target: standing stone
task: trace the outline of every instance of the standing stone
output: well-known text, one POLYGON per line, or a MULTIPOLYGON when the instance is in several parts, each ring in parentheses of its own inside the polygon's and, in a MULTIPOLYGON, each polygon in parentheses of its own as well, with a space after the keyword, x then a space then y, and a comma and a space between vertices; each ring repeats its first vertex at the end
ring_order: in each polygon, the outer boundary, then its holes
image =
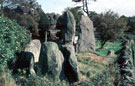
POLYGON ((69 83, 73 83, 78 81, 79 79, 79 70, 78 65, 77 58, 75 54, 75 50, 73 44, 73 43, 75 39, 76 23, 73 15, 70 11, 66 11, 58 20, 57 24, 57 28, 61 30, 61 34, 62 34, 61 38, 63 41, 63 45, 61 46, 61 50, 64 56, 64 63, 62 73, 63 75, 62 76, 66 77, 67 80, 68 78, 69 83))
POLYGON ((61 40, 62 38, 64 43, 71 42, 73 43, 74 37, 75 36, 76 24, 73 14, 69 11, 68 11, 64 12, 64 13, 58 20, 57 24, 57 28, 61 30, 62 37, 61 40))
POLYGON ((70 83, 77 82, 79 79, 79 71, 77 58, 75 54, 74 46, 71 44, 66 44, 62 46, 62 49, 61 49, 64 56, 64 73, 66 77, 70 83))
POLYGON ((36 62, 40 61, 39 60, 40 51, 41 47, 41 44, 39 40, 35 39, 36 40, 33 40, 26 46, 24 51, 29 52, 31 52, 34 56, 35 63, 36 62))
POLYGON ((53 42, 46 42, 42 44, 40 56, 39 62, 41 70, 41 73, 45 75, 47 74, 48 76, 48 78, 52 79, 50 80, 58 81, 59 79, 62 68, 62 65, 64 61, 64 59, 63 55, 59 49, 57 44, 53 42))
POLYGON ((82 16, 80 23, 79 34, 77 48, 77 52, 80 52, 93 51, 95 50, 95 38, 94 31, 93 22, 89 19, 90 18, 86 16, 82 16))

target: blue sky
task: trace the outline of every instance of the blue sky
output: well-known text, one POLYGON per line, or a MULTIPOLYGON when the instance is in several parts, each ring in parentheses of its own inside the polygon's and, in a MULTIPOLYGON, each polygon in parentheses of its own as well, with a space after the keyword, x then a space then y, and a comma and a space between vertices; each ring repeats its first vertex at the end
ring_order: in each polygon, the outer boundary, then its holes
MULTIPOLYGON (((95 2, 90 2, 89 5, 89 10, 92 11, 96 11, 98 13, 104 12, 110 10, 110 9, 117 13, 119 13, 121 15, 131 16, 135 15, 135 0, 98 0, 95 2)), ((76 3, 71 1, 73 0, 37 0, 41 6, 45 13, 49 13, 53 12, 61 14, 64 10, 65 8, 70 7, 74 7, 79 5, 83 5, 80 3, 76 3)))

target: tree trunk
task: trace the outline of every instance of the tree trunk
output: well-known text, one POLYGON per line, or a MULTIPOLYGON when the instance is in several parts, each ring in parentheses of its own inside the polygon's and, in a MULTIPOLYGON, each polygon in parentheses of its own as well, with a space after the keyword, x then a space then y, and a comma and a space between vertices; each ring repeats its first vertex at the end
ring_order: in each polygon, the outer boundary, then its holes
POLYGON ((3 16, 3 11, 4 7, 3 4, 3 0, 1 3, 1 10, 0 10, 1 12, 1 16, 3 16))
POLYGON ((84 0, 82 1, 83 5, 83 11, 88 15, 86 16, 90 17, 88 6, 88 0, 84 0))
POLYGON ((45 31, 45 42, 47 42, 47 31, 45 31))

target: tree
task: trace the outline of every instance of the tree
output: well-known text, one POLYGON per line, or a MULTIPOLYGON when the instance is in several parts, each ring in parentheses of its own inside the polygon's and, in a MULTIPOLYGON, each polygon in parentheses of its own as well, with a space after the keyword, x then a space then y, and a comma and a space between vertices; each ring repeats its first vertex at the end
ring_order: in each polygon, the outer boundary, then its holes
POLYGON ((108 41, 113 40, 117 40, 119 38, 124 36, 124 32, 127 28, 127 22, 124 18, 117 16, 119 15, 111 11, 107 11, 106 13, 101 13, 98 18, 97 21, 97 25, 94 27, 96 27, 96 31, 100 34, 101 44, 102 44, 101 48, 103 48, 104 44, 108 41))
POLYGON ((14 56, 17 51, 23 49, 24 46, 30 41, 31 37, 31 35, 29 31, 25 28, 23 28, 16 23, 15 21, 11 21, 11 20, 5 17, 1 17, 0 15, 0 65, 7 65, 7 63, 10 59, 14 59, 14 56))
POLYGON ((3 15, 3 11, 4 7, 7 6, 10 0, 0 0, 0 14, 3 15), (6 3, 6 5, 4 4, 6 3))
POLYGON ((135 16, 130 17, 128 19, 128 23, 129 29, 130 31, 135 32, 135 16))
MULTIPOLYGON (((71 1, 76 2, 82 2, 83 6, 81 7, 83 7, 83 11, 90 17, 89 11, 88 4, 90 0, 73 0, 71 1)), ((92 1, 97 1, 95 0, 91 0, 92 1)))
POLYGON ((47 15, 43 12, 42 12, 40 16, 39 26, 41 34, 42 34, 46 35, 44 36, 45 38, 45 42, 47 42, 47 33, 50 25, 50 21, 47 15))
POLYGON ((39 3, 36 2, 36 0, 10 0, 10 5, 6 6, 3 11, 4 15, 5 16, 10 17, 8 18, 13 19, 17 21, 18 23, 19 24, 24 27, 29 28, 33 34, 33 36, 38 36, 38 23, 40 19, 41 6, 37 4, 39 3))

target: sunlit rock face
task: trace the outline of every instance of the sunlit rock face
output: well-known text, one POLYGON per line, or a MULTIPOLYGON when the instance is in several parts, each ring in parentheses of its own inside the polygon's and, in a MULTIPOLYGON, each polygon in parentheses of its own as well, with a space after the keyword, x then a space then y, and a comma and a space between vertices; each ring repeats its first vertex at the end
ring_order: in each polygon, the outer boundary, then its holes
POLYGON ((94 31, 93 22, 89 19, 90 18, 86 16, 82 16, 80 23, 80 26, 78 31, 79 31, 78 39, 77 46, 77 52, 84 52, 91 51, 95 51, 95 38, 94 31))
POLYGON ((39 58, 41 46, 40 40, 34 39, 36 40, 32 40, 28 45, 27 44, 24 51, 31 52, 34 56, 34 61, 37 62, 39 61, 39 58))

